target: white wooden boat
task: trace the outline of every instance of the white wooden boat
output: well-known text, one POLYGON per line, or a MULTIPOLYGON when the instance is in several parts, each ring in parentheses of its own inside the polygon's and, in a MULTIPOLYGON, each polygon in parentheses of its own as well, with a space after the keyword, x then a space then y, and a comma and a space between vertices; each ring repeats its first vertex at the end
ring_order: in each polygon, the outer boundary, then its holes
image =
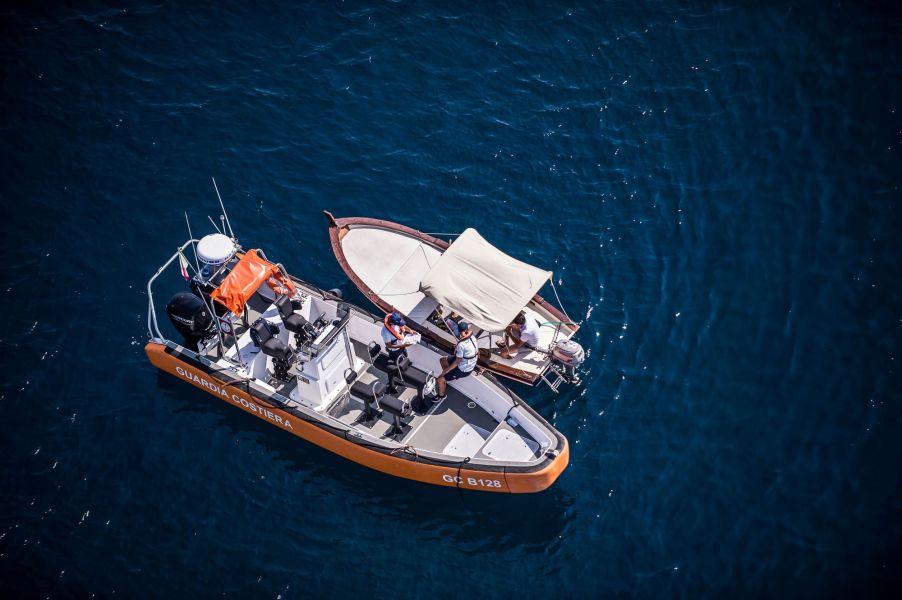
POLYGON ((451 351, 457 340, 444 324, 441 316, 452 311, 476 326, 481 365, 499 375, 531 385, 543 380, 556 391, 562 382, 578 382, 576 369, 584 357, 582 349, 572 338, 579 328, 565 313, 538 295, 538 290, 551 279, 552 273, 510 257, 488 243, 474 229, 468 229, 451 243, 403 225, 383 220, 363 217, 337 218, 326 211, 332 248, 343 270, 367 298, 384 312, 398 311, 406 317, 407 324, 444 351, 451 351), (539 343, 512 358, 503 358, 496 344, 505 328, 521 310, 539 326, 539 343))

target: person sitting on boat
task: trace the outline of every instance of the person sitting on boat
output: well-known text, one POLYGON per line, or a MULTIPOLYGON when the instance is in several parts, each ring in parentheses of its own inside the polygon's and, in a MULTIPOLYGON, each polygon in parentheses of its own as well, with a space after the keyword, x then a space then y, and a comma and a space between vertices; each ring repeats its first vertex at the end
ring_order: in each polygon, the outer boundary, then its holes
POLYGON ((439 402, 446 398, 446 382, 469 376, 476 369, 478 357, 478 349, 475 337, 472 333, 467 322, 460 320, 457 324, 459 333, 454 355, 440 358, 440 363, 443 369, 437 380, 438 396, 432 401, 439 402))
POLYGON ((534 319, 528 319, 522 310, 514 319, 512 323, 504 330, 503 339, 499 344, 503 347, 500 353, 502 358, 510 359, 515 357, 524 348, 528 350, 536 347, 539 343, 539 329, 537 324, 534 319))
POLYGON ((386 348, 390 360, 396 360, 401 355, 407 356, 406 348, 414 344, 419 336, 411 328, 407 326, 403 317, 398 311, 394 311, 385 317, 383 327, 381 331, 381 336, 386 348))
POLYGON ((437 325, 443 325, 455 338, 459 337, 459 332, 458 323, 462 320, 462 316, 457 315, 452 309, 448 314, 444 314, 443 307, 440 305, 435 308, 434 316, 438 320, 433 322, 437 325))

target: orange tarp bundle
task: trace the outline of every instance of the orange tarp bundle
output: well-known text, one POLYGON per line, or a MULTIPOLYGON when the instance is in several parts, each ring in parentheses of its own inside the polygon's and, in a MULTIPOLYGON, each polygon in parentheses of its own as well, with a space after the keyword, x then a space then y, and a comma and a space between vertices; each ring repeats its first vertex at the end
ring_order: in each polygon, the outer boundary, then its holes
POLYGON ((241 315, 248 300, 265 281, 276 293, 294 295, 295 287, 287 276, 283 274, 279 266, 271 263, 259 257, 257 250, 251 249, 244 255, 218 287, 212 292, 211 297, 237 315, 241 315))

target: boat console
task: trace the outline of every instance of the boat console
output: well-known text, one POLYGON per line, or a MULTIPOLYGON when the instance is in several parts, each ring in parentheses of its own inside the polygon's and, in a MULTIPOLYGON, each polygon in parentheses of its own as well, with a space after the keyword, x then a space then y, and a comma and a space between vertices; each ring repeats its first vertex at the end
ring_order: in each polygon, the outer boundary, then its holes
POLYGON ((324 313, 309 327, 304 326, 302 342, 297 348, 297 358, 296 367, 297 385, 290 393, 291 398, 319 411, 324 410, 343 394, 347 393, 350 382, 366 365, 351 349, 351 343, 346 329, 351 314, 347 309, 342 316, 340 308, 330 322, 324 313))

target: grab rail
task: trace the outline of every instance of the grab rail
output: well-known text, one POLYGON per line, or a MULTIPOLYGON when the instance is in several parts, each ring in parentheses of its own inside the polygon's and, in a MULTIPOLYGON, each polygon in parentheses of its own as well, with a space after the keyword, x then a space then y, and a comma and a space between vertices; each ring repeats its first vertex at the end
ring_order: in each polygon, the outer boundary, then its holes
POLYGON ((154 306, 151 287, 156 278, 190 245, 199 242, 195 239, 190 239, 182 244, 167 262, 163 264, 149 280, 147 285, 148 301, 148 332, 151 339, 158 339, 166 341, 159 329, 154 306))

